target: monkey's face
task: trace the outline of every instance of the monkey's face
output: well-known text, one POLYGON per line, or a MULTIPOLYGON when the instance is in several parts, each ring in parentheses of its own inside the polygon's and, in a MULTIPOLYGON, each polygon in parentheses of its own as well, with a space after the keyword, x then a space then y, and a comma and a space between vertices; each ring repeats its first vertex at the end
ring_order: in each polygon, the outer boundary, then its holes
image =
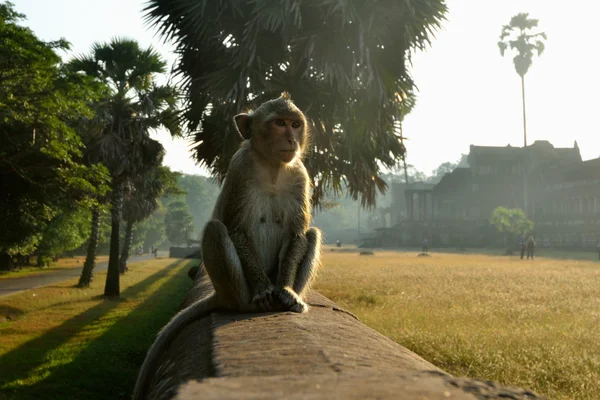
POLYGON ((267 145, 270 150, 271 159, 276 162, 288 164, 300 155, 301 146, 304 140, 305 130, 304 121, 293 117, 291 118, 276 118, 268 122, 266 127, 267 139, 267 145))
POLYGON ((268 159, 275 164, 288 164, 301 155, 302 147, 304 143, 305 129, 304 121, 295 117, 277 117, 267 120, 262 128, 262 131, 258 138, 254 139, 260 152, 268 159))
POLYGON ((240 113, 233 118, 243 139, 251 139, 252 147, 271 163, 276 164, 288 164, 301 157, 308 138, 308 134, 305 115, 289 100, 289 95, 283 93, 280 98, 268 101, 262 104, 252 113, 240 113))

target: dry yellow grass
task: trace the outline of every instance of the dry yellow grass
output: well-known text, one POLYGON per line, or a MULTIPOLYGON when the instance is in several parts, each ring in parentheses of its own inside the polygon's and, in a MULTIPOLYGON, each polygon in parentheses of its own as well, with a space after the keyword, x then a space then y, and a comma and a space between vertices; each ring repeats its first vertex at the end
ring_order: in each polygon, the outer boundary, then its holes
POLYGON ((355 252, 340 252, 327 249, 324 253, 324 267, 314 288, 353 312, 366 324, 415 352, 453 375, 477 377, 530 388, 553 399, 600 399, 600 262, 591 261, 539 258, 529 261, 514 257, 433 253, 430 257, 417 257, 417 253, 378 251, 372 256, 360 256, 355 252))

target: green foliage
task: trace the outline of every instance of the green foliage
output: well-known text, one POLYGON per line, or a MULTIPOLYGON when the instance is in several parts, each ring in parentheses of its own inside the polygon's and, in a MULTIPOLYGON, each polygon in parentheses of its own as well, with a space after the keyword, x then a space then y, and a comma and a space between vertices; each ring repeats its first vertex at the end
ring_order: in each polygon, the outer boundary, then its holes
POLYGON ((181 136, 181 131, 177 115, 178 92, 172 85, 156 85, 155 76, 166 72, 166 64, 152 47, 143 50, 135 40, 116 38, 108 43, 94 43, 91 54, 73 59, 68 64, 68 70, 75 72, 106 87, 102 97, 91 103, 96 115, 81 123, 85 128, 86 160, 92 164, 104 164, 108 169, 113 179, 114 186, 161 164, 164 156, 164 148, 159 142, 150 138, 149 131, 163 126, 174 136, 181 136))
POLYGON ((545 48, 544 40, 548 38, 544 32, 534 33, 529 33, 531 29, 536 28, 539 21, 536 19, 530 19, 528 13, 520 13, 512 17, 509 24, 503 26, 498 45, 501 55, 504 56, 505 52, 508 48, 517 52, 513 60, 516 72, 522 77, 527 73, 532 64, 532 60, 535 51, 539 57, 543 52, 545 48))
POLYGON ((159 246, 167 240, 165 228, 165 218, 167 210, 166 207, 160 204, 158 209, 147 219, 136 225, 136 230, 134 238, 133 246, 142 245, 144 249, 148 250, 153 246, 159 246))
POLYGON ((168 205, 166 214, 164 219, 166 235, 169 241, 170 242, 175 245, 185 244, 187 239, 194 230, 192 219, 187 203, 180 201, 174 201, 168 205))
POLYGON ((127 221, 140 222, 149 217, 160 206, 160 198, 165 194, 182 194, 181 190, 177 185, 177 178, 178 174, 172 172, 168 167, 162 166, 149 169, 138 174, 128 181, 126 188, 123 218, 127 221))
POLYGON ((193 224, 196 232, 201 232, 205 224, 210 220, 214 206, 220 191, 220 187, 208 178, 197 175, 181 175, 178 180, 178 184, 185 192, 185 200, 193 217, 193 224))
POLYGON ((52 257, 59 256, 65 252, 76 249, 85 243, 89 235, 91 218, 90 211, 86 208, 81 207, 77 208, 70 208, 62 210, 56 215, 43 231, 38 249, 39 256, 52 257))
POLYGON ((363 205, 375 203, 377 191, 385 191, 386 185, 380 175, 381 167, 389 168, 398 163, 405 150, 400 133, 400 122, 414 99, 414 85, 406 64, 413 50, 425 48, 447 12, 445 0, 391 0, 369 1, 334 0, 310 1, 287 0, 278 2, 263 0, 244 2, 235 0, 213 1, 206 0, 174 2, 169 0, 149 0, 146 8, 148 20, 155 23, 165 38, 174 40, 181 58, 175 70, 183 76, 187 102, 184 117, 190 130, 195 132, 196 158, 220 180, 224 178, 230 157, 237 148, 239 137, 233 125, 233 116, 247 106, 253 106, 278 96, 284 90, 288 91, 297 105, 306 112, 312 125, 313 147, 306 163, 314 184, 313 198, 317 202, 323 200, 329 191, 340 192, 344 186, 353 199, 360 198, 363 205))
POLYGON ((496 227, 499 232, 507 233, 514 237, 522 234, 526 235, 532 231, 535 223, 527 218, 523 210, 517 208, 509 209, 502 207, 497 207, 492 213, 490 220, 490 224, 496 227))
POLYGON ((63 207, 74 202, 89 204, 93 198, 104 193, 107 189, 108 175, 102 166, 88 167, 83 161, 83 144, 75 128, 82 117, 91 118, 93 114, 86 105, 86 100, 97 97, 101 91, 101 87, 87 79, 73 74, 63 68, 57 50, 69 49, 67 41, 44 42, 38 39, 29 28, 18 25, 24 16, 16 12, 10 2, 0 3, 0 103, 0 132, 3 136, 0 158, 0 169, 2 176, 0 183, 0 224, 11 228, 0 231, 0 251, 11 254, 31 252, 39 242, 46 225, 55 218, 63 207))

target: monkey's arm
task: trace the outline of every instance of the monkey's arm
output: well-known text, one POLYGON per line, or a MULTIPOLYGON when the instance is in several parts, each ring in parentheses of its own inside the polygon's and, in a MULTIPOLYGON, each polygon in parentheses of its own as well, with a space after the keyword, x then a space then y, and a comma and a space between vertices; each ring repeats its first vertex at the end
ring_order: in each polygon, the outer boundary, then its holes
POLYGON ((296 312, 304 312, 308 310, 308 306, 300 296, 294 289, 300 265, 307 252, 308 246, 308 239, 304 233, 294 233, 289 241, 279 267, 274 294, 276 301, 282 305, 283 309, 296 312))
POLYGON ((297 274, 298 267, 307 251, 308 242, 305 234, 301 233, 294 233, 290 239, 281 262, 281 264, 277 274, 276 287, 278 289, 293 287, 294 281, 297 274))
POLYGON ((246 232, 242 230, 231 232, 230 236, 238 253, 244 273, 253 294, 252 302, 255 303, 263 309, 267 311, 273 308, 274 303, 271 295, 274 289, 274 286, 267 275, 265 270, 260 264, 258 260, 257 252, 252 241, 246 232))
POLYGON ((307 251, 308 245, 306 234, 309 225, 310 217, 310 207, 308 182, 306 177, 306 173, 302 173, 297 183, 296 196, 297 208, 290 218, 290 227, 291 233, 280 264, 277 277, 276 284, 276 289, 289 288, 293 287, 298 268, 304 257, 307 251))

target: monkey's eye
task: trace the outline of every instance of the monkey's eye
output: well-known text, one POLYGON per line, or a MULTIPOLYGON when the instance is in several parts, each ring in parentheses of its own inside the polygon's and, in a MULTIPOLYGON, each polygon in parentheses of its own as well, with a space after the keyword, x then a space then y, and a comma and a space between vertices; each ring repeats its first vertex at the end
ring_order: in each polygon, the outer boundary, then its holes
POLYGON ((275 122, 276 125, 279 126, 284 126, 286 125, 284 120, 280 119, 276 119, 275 122))
POLYGON ((297 128, 301 127, 301 122, 299 121, 294 121, 292 124, 292 128, 297 128))

